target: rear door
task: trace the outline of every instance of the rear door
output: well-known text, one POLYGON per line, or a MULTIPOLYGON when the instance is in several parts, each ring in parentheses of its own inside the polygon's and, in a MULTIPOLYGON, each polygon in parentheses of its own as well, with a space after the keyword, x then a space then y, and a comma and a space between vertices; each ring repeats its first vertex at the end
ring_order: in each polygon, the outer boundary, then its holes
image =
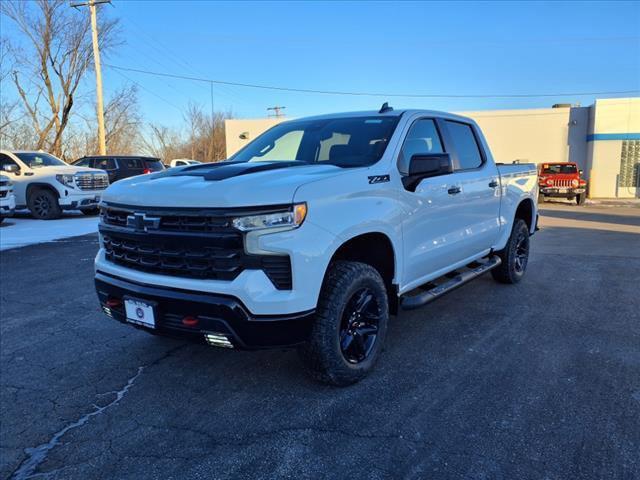
POLYGON ((144 170, 144 164, 141 158, 130 157, 128 158, 118 158, 117 161, 120 166, 121 170, 119 178, 126 178, 137 175, 143 174, 144 170))
POLYGON ((451 120, 444 120, 443 132, 446 148, 453 152, 454 174, 459 192, 457 196, 457 209, 456 218, 459 223, 456 238, 456 254, 461 260, 479 255, 493 247, 497 241, 500 229, 500 211, 501 193, 499 173, 492 159, 487 157, 480 134, 472 124, 451 120))

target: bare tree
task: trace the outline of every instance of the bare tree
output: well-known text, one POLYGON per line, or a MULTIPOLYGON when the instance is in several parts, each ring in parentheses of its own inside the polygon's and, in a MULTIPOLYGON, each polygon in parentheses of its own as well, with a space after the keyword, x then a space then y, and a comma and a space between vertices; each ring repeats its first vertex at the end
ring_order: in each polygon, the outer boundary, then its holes
MULTIPOLYGON (((105 125, 107 150, 113 154, 121 154, 126 155, 139 153, 141 145, 141 130, 142 123, 138 99, 138 91, 136 85, 130 85, 117 90, 105 104, 105 125)), ((98 141, 94 117, 87 118, 83 117, 86 123, 86 129, 81 130, 75 126, 70 127, 71 133, 64 144, 63 158, 75 159, 81 156, 98 154, 98 141)))
MULTIPOLYGON (((16 0, 3 0, 0 4, 0 13, 13 21, 26 40, 22 46, 11 42, 9 51, 15 63, 11 76, 36 138, 34 148, 46 149, 57 155, 62 155, 63 134, 68 125, 77 96, 77 90, 84 75, 91 66, 92 52, 89 32, 90 24, 88 16, 69 8, 69 4, 63 0, 38 0, 31 2, 16 0)), ((112 46, 116 25, 116 21, 102 21, 99 29, 101 49, 107 49, 112 46)))
POLYGON ((176 158, 189 158, 205 162, 215 162, 225 159, 226 155, 224 120, 231 117, 231 113, 214 113, 213 117, 205 113, 201 107, 192 103, 187 108, 184 114, 184 120, 186 124, 186 133, 157 124, 149 124, 149 131, 144 142, 145 148, 149 153, 166 161, 176 158))

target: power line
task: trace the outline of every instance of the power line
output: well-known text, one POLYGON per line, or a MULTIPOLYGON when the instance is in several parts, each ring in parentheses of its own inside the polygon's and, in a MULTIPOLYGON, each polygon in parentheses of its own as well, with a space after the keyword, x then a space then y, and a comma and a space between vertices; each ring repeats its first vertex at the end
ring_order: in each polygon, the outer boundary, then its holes
POLYGON ((473 94, 469 95, 455 94, 414 94, 384 93, 341 91, 308 89, 244 83, 202 78, 124 67, 108 64, 104 64, 114 69, 151 75, 224 85, 228 85, 252 88, 300 93, 307 93, 331 95, 358 96, 391 97, 418 98, 532 98, 574 96, 613 95, 624 95, 640 93, 640 89, 633 90, 613 91, 583 92, 568 92, 533 94, 473 94))

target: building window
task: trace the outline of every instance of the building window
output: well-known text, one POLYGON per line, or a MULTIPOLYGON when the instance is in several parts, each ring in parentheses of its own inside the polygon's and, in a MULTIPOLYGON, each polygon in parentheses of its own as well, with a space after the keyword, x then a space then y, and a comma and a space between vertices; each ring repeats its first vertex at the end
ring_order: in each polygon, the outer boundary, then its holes
POLYGON ((640 188, 640 140, 624 140, 622 143, 619 183, 619 187, 631 187, 640 188))

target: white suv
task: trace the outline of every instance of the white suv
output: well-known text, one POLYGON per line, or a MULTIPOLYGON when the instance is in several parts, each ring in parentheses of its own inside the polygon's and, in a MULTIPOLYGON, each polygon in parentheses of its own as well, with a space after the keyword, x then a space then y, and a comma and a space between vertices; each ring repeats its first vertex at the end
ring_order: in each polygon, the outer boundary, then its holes
POLYGON ((13 184, 10 179, 6 176, 0 174, 0 224, 7 217, 12 216, 14 212, 15 208, 15 197, 13 193, 13 184))
POLYGON ((59 218, 63 209, 78 209, 88 215, 94 215, 98 213, 97 207, 103 191, 109 185, 108 174, 101 170, 71 166, 52 155, 43 152, 29 151, 12 151, 0 150, 0 170, 13 181, 14 187, 16 209, 28 208, 35 219, 52 219, 59 218))

